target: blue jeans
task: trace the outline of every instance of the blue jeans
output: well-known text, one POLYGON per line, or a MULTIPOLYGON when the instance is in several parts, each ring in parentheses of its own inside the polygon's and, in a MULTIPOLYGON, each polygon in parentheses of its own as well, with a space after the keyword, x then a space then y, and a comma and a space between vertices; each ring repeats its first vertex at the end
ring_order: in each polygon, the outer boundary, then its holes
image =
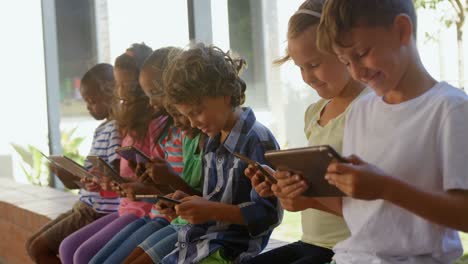
POLYGON ((169 225, 165 227, 154 233, 150 236, 142 243, 138 246, 143 249, 148 256, 153 260, 153 263, 159 263, 162 259, 176 248, 176 244, 178 240, 178 231, 180 226, 174 225, 169 225))
POLYGON ((120 231, 93 257, 89 263, 95 264, 106 263, 122 263, 128 255, 143 241, 149 236, 169 224, 166 219, 159 218, 151 219, 147 216, 134 221, 120 231))

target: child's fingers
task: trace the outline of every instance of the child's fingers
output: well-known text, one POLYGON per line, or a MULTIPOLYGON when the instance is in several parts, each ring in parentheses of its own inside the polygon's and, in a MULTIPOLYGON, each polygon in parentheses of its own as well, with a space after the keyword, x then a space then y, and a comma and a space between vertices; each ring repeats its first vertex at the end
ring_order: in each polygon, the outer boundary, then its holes
POLYGON ((271 187, 268 183, 264 182, 260 184, 255 188, 255 189, 258 194, 263 197, 267 196, 271 196, 272 194, 271 187))
POLYGON ((249 165, 244 171, 244 173, 247 177, 251 179, 255 174, 256 174, 257 170, 254 166, 249 165))
POLYGON ((341 174, 354 173, 356 170, 354 166, 354 165, 347 163, 349 164, 343 163, 334 162, 330 164, 327 169, 327 174, 341 174))
POLYGON ((291 175, 289 171, 277 171, 274 173, 274 177, 278 180, 286 179, 290 178, 291 175))
POLYGON ((181 204, 178 204, 174 206, 176 213, 176 214, 181 216, 185 215, 190 208, 190 203, 186 202, 182 202, 181 204))
POLYGON ((259 170, 257 170, 255 174, 255 175, 259 180, 263 181, 269 179, 259 170))
POLYGON ((154 157, 151 161, 151 163, 146 163, 148 164, 155 163, 159 163, 159 164, 163 163, 163 164, 167 161, 159 157, 154 157))
POLYGON ((167 207, 159 210, 158 208, 158 212, 165 215, 174 215, 175 213, 175 211, 173 207, 167 207))
POLYGON ((179 200, 182 202, 187 202, 192 200, 193 198, 194 200, 194 196, 185 196, 187 197, 183 197, 183 198, 179 200))
POLYGON ((298 175, 296 175, 293 177, 284 178, 280 180, 279 179, 277 184, 282 188, 302 182, 305 182, 298 176, 299 177, 295 177, 298 175))
POLYGON ((352 185, 353 181, 352 176, 353 175, 347 174, 328 173, 325 175, 325 179, 330 183, 333 185, 352 185))
POLYGON ((85 177, 84 177, 80 179, 80 182, 83 183, 87 183, 88 181, 89 180, 85 177))
POLYGON ((140 175, 138 179, 140 182, 147 182, 145 181, 149 180, 149 175, 146 171, 140 175))
POLYGON ((256 175, 254 175, 251 180, 254 187, 259 185, 263 183, 264 182, 262 178, 260 176, 256 175))
POLYGON ((277 184, 273 184, 271 187, 271 189, 276 197, 277 196, 280 194, 281 194, 281 189, 277 184))
POLYGON ((346 158, 351 164, 356 165, 361 165, 365 163, 360 157, 354 154, 352 154, 352 155, 346 158))
POLYGON ((185 193, 179 190, 176 190, 172 195, 171 199, 172 198, 178 200, 180 200, 185 197, 187 197, 189 196, 185 193))
POLYGON ((282 194, 288 197, 292 194, 299 190, 303 190, 307 189, 307 186, 305 182, 303 181, 299 181, 301 182, 296 182, 292 184, 285 186, 281 186, 280 184, 281 192, 282 194))
POLYGON ((292 199, 295 198, 296 198, 302 195, 308 188, 309 187, 303 186, 302 186, 288 194, 287 196, 292 199))
POLYGON ((274 195, 271 189, 268 189, 266 188, 261 190, 257 193, 262 197, 269 197, 274 196, 274 195))

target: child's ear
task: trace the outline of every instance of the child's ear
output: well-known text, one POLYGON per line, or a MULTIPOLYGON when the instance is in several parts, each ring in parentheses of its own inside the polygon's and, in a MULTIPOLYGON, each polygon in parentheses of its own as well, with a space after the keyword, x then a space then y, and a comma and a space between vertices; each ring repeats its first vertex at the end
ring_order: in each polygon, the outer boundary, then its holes
POLYGON ((401 14, 397 16, 396 16, 394 20, 394 26, 395 26, 400 38, 400 44, 403 45, 409 45, 412 40, 413 36, 413 30, 414 26, 409 16, 405 14, 401 14))

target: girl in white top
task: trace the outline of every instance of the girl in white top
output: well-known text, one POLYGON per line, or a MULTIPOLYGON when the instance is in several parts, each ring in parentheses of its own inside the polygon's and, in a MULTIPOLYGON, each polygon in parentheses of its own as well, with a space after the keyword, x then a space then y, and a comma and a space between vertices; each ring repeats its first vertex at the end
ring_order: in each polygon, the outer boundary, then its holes
MULTIPOLYGON (((303 3, 289 21, 288 32, 288 41, 287 56, 277 61, 279 65, 291 59, 300 69, 304 82, 311 86, 323 99, 309 106, 305 114, 305 132, 309 146, 328 144, 341 153, 345 118, 346 113, 351 103, 360 95, 367 92, 363 85, 351 79, 344 65, 333 55, 323 53, 318 50, 315 44, 317 27, 320 21, 320 15, 324 0, 308 0, 303 3)), ((343 218, 332 214, 313 209, 307 209, 306 204, 315 198, 304 198, 293 200, 283 199, 283 194, 279 191, 274 194, 279 197, 284 209, 291 211, 302 211, 302 227, 303 233, 301 241, 284 246, 260 255, 253 259, 248 263, 322 263, 330 261, 333 254, 332 248, 339 242, 345 239, 350 235, 343 218)), ((273 195, 270 182, 261 182, 261 175, 253 175, 257 172, 253 167, 249 167, 246 172, 259 194, 266 197, 273 195)))

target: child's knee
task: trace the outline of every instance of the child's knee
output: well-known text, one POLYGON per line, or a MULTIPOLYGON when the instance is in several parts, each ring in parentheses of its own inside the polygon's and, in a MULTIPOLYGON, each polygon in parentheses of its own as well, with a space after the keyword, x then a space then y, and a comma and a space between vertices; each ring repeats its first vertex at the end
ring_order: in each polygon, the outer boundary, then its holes
POLYGON ((54 255, 58 254, 51 249, 50 248, 48 242, 42 237, 38 237, 28 242, 27 247, 27 252, 32 259, 36 262, 38 262, 38 260, 41 256, 48 255, 54 255))
POLYGON ((95 255, 92 253, 92 249, 90 247, 89 248, 85 242, 84 244, 79 247, 78 248, 75 252, 73 256, 73 263, 81 264, 82 263, 89 263, 89 262, 92 258, 95 255))

